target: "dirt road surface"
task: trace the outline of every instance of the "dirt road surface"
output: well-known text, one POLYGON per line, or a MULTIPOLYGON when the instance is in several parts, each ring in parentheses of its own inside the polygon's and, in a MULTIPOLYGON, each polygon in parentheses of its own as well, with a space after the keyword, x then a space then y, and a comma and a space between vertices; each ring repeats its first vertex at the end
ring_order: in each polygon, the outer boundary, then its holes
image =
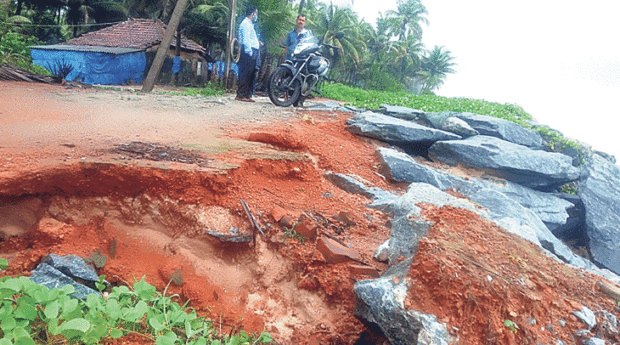
MULTIPOLYGON (((371 200, 340 190, 325 179, 325 171, 355 175, 366 184, 400 193, 407 187, 389 182, 382 172, 375 150, 380 143, 354 136, 345 130, 348 114, 310 111, 274 107, 265 97, 254 103, 234 102, 231 96, 207 98, 164 94, 0 81, 0 257, 10 260, 10 268, 0 275, 27 275, 49 253, 87 257, 98 252, 108 257, 105 266, 98 270, 114 285, 129 284, 142 277, 162 291, 173 275, 182 275, 182 285, 171 285, 171 291, 220 326, 224 334, 244 329, 248 332, 270 331, 278 344, 386 344, 385 339, 355 317, 354 282, 381 274, 387 267, 373 258, 374 250, 389 237, 388 215, 366 207, 371 200), (360 255, 357 260, 329 261, 316 243, 327 236, 338 240, 360 255), (245 200, 265 236, 256 234, 240 201, 245 200), (254 233, 257 242, 236 242, 231 239, 250 238, 254 233)), ((571 312, 584 306, 596 311, 604 309, 620 317, 615 301, 596 287, 598 278, 550 260, 536 247, 464 210, 424 206, 423 217, 436 225, 421 243, 409 276, 410 289, 404 307, 436 315, 460 344, 553 344, 559 338, 567 344, 576 344, 575 330, 586 328, 571 312), (519 329, 505 327, 505 320, 514 321, 519 329)), ((106 339, 106 344, 150 344, 152 340, 129 335, 116 340, 106 339)), ((601 327, 590 330, 611 342, 620 340, 601 327)))

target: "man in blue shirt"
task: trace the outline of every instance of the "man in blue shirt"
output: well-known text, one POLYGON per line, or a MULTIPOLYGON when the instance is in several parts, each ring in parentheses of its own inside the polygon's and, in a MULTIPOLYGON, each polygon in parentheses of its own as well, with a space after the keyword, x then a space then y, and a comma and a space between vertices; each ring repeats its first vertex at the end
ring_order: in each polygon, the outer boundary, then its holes
POLYGON ((250 102, 255 102, 251 98, 252 87, 254 82, 254 71, 258 54, 259 47, 259 43, 253 23, 257 22, 258 14, 257 7, 251 6, 246 11, 246 16, 241 23, 238 32, 238 37, 241 47, 241 53, 238 65, 239 69, 237 95, 235 99, 239 101, 250 102))
POLYGON ((285 43, 285 59, 290 60, 293 52, 295 48, 298 43, 302 38, 311 36, 313 35, 311 30, 305 29, 306 15, 299 14, 296 20, 296 25, 295 29, 290 32, 287 36, 285 43))

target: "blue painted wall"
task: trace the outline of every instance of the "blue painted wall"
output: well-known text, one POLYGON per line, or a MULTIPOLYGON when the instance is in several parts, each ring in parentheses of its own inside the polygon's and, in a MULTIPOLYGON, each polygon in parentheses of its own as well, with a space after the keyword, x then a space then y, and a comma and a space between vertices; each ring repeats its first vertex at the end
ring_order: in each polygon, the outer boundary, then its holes
POLYGON ((34 64, 47 68, 48 64, 52 64, 56 61, 63 61, 71 64, 74 68, 72 72, 66 77, 66 81, 79 81, 85 84, 94 85, 121 85, 131 81, 140 85, 145 76, 146 62, 146 57, 144 52, 140 52, 121 54, 112 54, 96 52, 65 51, 53 50, 47 50, 32 48, 31 54, 34 64))

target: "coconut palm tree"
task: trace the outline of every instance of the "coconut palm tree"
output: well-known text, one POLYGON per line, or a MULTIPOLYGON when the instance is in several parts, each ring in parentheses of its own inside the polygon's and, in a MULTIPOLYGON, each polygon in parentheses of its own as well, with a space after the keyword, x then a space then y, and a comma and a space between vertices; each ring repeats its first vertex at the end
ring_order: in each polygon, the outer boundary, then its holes
POLYGON ((428 24, 428 19, 425 17, 428 13, 425 6, 421 2, 421 0, 399 0, 397 10, 388 10, 386 13, 386 19, 390 34, 402 41, 407 37, 412 35, 418 39, 416 40, 421 40, 422 34, 422 30, 421 23, 428 24))
POLYGON ((450 51, 448 50, 444 50, 444 46, 436 46, 430 51, 429 51, 422 57, 421 62, 420 70, 418 74, 418 79, 424 90, 431 92, 439 88, 444 83, 445 79, 449 73, 455 73, 455 71, 452 67, 456 65, 450 51))
POLYGON ((345 74, 347 69, 359 70, 361 64, 361 60, 366 50, 367 46, 362 37, 361 27, 358 22, 357 15, 350 8, 340 8, 331 4, 320 3, 312 27, 314 34, 323 42, 338 47, 340 51, 330 52, 327 55, 335 66, 332 71, 336 76, 345 74))

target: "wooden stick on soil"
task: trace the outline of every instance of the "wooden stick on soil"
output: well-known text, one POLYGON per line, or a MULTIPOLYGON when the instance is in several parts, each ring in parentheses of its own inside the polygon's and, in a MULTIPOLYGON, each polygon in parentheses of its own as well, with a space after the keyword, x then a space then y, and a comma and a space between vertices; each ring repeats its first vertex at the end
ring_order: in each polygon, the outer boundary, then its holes
POLYGON ((256 246, 256 235, 257 237, 256 231, 260 232, 260 234, 264 237, 266 236, 257 222, 249 207, 246 202, 242 199, 240 199, 240 202, 251 224, 251 225, 253 232, 253 240, 255 248, 256 246))

